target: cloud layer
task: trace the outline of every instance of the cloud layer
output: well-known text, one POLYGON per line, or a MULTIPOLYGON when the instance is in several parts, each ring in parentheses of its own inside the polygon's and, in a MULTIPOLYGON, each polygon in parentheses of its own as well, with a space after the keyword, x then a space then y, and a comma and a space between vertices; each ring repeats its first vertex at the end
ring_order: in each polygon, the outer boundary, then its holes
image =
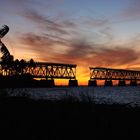
POLYGON ((61 62, 68 63, 75 63, 80 65, 91 66, 107 66, 112 67, 129 64, 138 60, 140 55, 140 52, 136 52, 136 50, 134 49, 128 48, 121 46, 112 46, 112 48, 111 48, 106 44, 95 44, 91 43, 91 44, 85 40, 73 40, 65 42, 58 40, 57 41, 49 38, 46 36, 38 36, 32 33, 33 34, 26 34, 21 36, 20 41, 22 44, 27 45, 29 49, 30 49, 34 52, 42 57, 43 57, 44 61, 48 60, 49 58, 49 61, 54 60, 61 62), (47 54, 51 54, 50 58, 47 57, 47 54), (58 51, 55 50, 59 49, 58 50, 58 51), (60 47, 63 46, 62 48, 60 47), (66 52, 65 50, 66 47, 66 52))

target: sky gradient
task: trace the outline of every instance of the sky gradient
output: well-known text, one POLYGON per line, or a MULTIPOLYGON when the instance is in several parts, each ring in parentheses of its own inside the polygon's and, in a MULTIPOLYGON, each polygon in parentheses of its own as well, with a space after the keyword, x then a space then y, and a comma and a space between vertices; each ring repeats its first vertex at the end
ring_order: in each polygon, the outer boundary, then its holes
MULTIPOLYGON (((15 59, 24 59, 28 60, 32 58, 36 61, 39 61, 77 64, 77 79, 79 80, 79 84, 86 84, 89 79, 89 67, 105 67, 114 68, 135 69, 140 70, 140 0, 68 0, 3 0, 5 1, 0 0, 0 27, 4 24, 8 25, 10 29, 9 33, 2 40, 8 48, 15 59)), ((66 82, 60 81, 58 83, 62 84, 66 82)))

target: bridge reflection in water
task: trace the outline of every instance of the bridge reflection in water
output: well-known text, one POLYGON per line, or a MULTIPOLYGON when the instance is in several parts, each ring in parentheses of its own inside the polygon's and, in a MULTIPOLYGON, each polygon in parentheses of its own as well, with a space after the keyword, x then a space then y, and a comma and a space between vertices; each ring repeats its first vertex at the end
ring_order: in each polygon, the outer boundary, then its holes
POLYGON ((102 80, 106 81, 104 83, 105 86, 111 86, 113 85, 112 80, 116 80, 118 81, 118 85, 120 86, 124 86, 126 85, 126 81, 130 80, 130 85, 134 86, 137 85, 137 81, 140 81, 140 71, 131 70, 119 69, 106 68, 98 67, 90 67, 90 80, 88 81, 88 85, 91 86, 97 86, 97 80, 102 80))

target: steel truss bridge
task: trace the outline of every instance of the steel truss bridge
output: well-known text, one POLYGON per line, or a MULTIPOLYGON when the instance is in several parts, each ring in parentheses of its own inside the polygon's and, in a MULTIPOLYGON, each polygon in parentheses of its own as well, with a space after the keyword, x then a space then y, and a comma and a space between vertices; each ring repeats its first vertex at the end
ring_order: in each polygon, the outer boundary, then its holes
POLYGON ((0 62, 0 87, 31 87, 36 87, 40 86, 47 87, 51 87, 55 86, 55 84, 54 80, 57 79, 69 79, 69 86, 78 86, 78 82, 76 79, 76 65, 72 64, 64 64, 54 63, 36 62, 32 63, 28 62, 24 62, 24 63, 20 61, 20 62, 13 61, 13 62, 6 63, 0 62))
POLYGON ((91 84, 96 85, 96 80, 105 80, 105 85, 112 85, 112 80, 119 80, 119 84, 121 85, 125 85, 125 81, 128 80, 130 80, 132 83, 132 85, 135 85, 138 80, 139 82, 140 78, 140 71, 129 70, 121 69, 104 68, 100 67, 90 67, 90 82, 89 86, 91 84))
POLYGON ((76 79, 76 65, 68 64, 51 63, 39 62, 35 62, 32 64, 31 64, 27 62, 20 64, 21 63, 12 62, 8 64, 7 64, 0 62, 0 75, 5 76, 11 76, 22 75, 20 76, 30 75, 34 78, 38 78, 55 79, 53 78, 60 79, 76 79))

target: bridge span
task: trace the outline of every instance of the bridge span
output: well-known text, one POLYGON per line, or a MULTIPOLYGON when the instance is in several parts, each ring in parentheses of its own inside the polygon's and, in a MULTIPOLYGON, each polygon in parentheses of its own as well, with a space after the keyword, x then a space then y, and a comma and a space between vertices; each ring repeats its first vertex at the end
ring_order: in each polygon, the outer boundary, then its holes
POLYGON ((52 86, 56 85, 54 83, 54 79, 68 79, 69 81, 69 86, 78 86, 78 82, 76 79, 76 66, 78 65, 70 64, 66 64, 54 63, 36 62, 32 63, 28 62, 18 62, 14 61, 9 63, 4 63, 0 62, 0 75, 2 80, 5 79, 12 79, 16 77, 17 78, 21 80, 21 78, 25 80, 25 79, 29 79, 29 78, 33 80, 34 79, 38 78, 39 79, 46 79, 41 81, 46 82, 46 86, 48 85, 52 86))
POLYGON ((89 86, 96 86, 97 84, 97 80, 103 80, 105 81, 104 85, 107 86, 112 86, 112 80, 116 80, 118 81, 118 85, 121 86, 122 86, 126 85, 126 81, 128 80, 130 81, 130 85, 137 85, 137 81, 140 81, 140 71, 131 70, 119 69, 108 68, 98 67, 90 67, 90 79, 88 83, 89 86))

